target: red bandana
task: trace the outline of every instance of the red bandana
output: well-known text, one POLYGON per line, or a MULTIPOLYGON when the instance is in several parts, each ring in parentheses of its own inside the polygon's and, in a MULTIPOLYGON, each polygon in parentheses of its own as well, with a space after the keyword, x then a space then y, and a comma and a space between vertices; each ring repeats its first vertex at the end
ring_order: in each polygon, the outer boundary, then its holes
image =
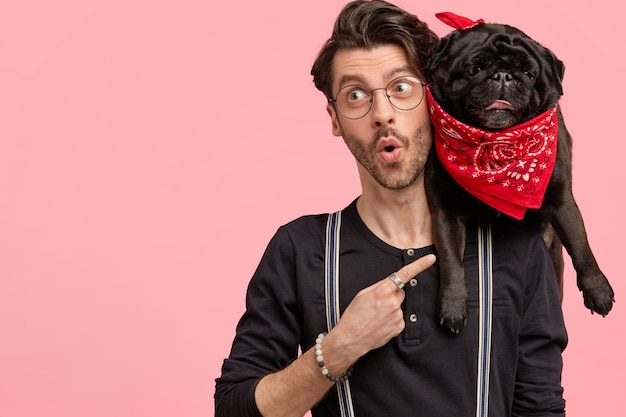
POLYGON ((450 12, 441 12, 435 14, 438 19, 450 26, 456 29, 468 29, 479 24, 484 23, 484 19, 479 19, 473 22, 471 19, 461 16, 455 14, 450 12))
POLYGON ((540 207, 555 164, 558 133, 558 124, 555 107, 524 123, 499 131, 486 131, 463 123, 455 119, 443 110, 435 100, 427 86, 427 97, 431 114, 431 118, 435 128, 435 148, 440 160, 450 175, 468 192, 495 209, 516 219, 522 219, 527 208, 535 209, 540 207))

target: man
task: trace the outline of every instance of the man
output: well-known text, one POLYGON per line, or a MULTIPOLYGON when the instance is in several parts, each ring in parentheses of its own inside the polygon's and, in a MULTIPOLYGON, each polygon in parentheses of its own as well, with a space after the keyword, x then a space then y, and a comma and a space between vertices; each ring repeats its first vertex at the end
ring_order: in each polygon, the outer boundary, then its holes
MULTIPOLYGON (((335 327, 328 329, 325 275, 327 215, 305 216, 281 227, 272 239, 248 288, 246 311, 239 324, 233 346, 215 386, 216 417, 257 416, 300 416, 311 408, 313 416, 410 416, 447 417, 476 415, 483 398, 477 384, 479 348, 478 301, 479 284, 477 231, 470 229, 464 260, 470 299, 468 326, 457 336, 438 324, 436 308, 438 274, 431 237, 431 221, 424 188, 423 171, 433 138, 423 87, 428 77, 422 71, 438 38, 424 23, 396 6, 380 1, 356 1, 347 5, 337 19, 332 38, 324 45, 312 69, 315 84, 327 97, 333 135, 342 136, 356 159, 363 193, 341 213, 339 269, 342 277, 338 288, 340 317, 335 327), (350 405, 343 398, 347 387, 350 405)), ((489 383, 486 391, 489 416, 565 416, 560 377, 566 336, 554 273, 545 245, 537 233, 524 230, 512 222, 500 221, 493 224, 493 307, 489 383)))

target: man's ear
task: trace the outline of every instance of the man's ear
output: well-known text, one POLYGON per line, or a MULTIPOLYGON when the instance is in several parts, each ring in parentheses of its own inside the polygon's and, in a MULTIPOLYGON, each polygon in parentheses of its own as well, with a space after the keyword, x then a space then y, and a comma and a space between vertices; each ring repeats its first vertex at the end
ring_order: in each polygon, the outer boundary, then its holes
POLYGON ((342 135, 342 131, 336 110, 332 103, 329 102, 326 107, 328 113, 331 119, 332 133, 333 135, 338 137, 342 135))

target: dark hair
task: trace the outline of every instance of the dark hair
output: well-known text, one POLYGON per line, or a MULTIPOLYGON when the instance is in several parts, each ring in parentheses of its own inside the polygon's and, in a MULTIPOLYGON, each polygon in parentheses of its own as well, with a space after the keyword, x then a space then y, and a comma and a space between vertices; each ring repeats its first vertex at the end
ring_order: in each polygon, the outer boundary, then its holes
POLYGON ((387 44, 394 44, 400 46, 405 52, 411 66, 415 68, 422 77, 428 76, 425 72, 425 67, 438 41, 437 35, 431 31, 426 23, 421 21, 414 15, 390 3, 380 0, 367 1, 363 0, 356 0, 347 4, 338 16, 330 39, 324 44, 313 65, 311 72, 315 86, 329 98, 332 98, 332 86, 333 60, 336 52, 343 49, 358 48, 368 49, 387 44))

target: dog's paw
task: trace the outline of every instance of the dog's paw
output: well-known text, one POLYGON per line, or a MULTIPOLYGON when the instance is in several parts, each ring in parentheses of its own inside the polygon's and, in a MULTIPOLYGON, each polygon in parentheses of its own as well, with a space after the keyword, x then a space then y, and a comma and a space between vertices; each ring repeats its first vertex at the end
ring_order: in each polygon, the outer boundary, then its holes
POLYGON ((459 334, 462 329, 466 326, 467 322, 467 313, 459 311, 455 313, 448 311, 444 312, 440 315, 440 324, 456 334, 459 334))
POLYGON ((605 317, 610 311, 615 301, 613 289, 604 275, 600 273, 601 274, 585 277, 580 280, 579 287, 583 294, 584 302, 585 306, 591 310, 592 314, 595 312, 605 317))
POLYGON ((467 299, 467 290, 464 286, 457 291, 454 291, 450 289, 442 294, 439 310, 439 314, 440 324, 454 333, 457 334, 466 326, 468 314, 467 299))

